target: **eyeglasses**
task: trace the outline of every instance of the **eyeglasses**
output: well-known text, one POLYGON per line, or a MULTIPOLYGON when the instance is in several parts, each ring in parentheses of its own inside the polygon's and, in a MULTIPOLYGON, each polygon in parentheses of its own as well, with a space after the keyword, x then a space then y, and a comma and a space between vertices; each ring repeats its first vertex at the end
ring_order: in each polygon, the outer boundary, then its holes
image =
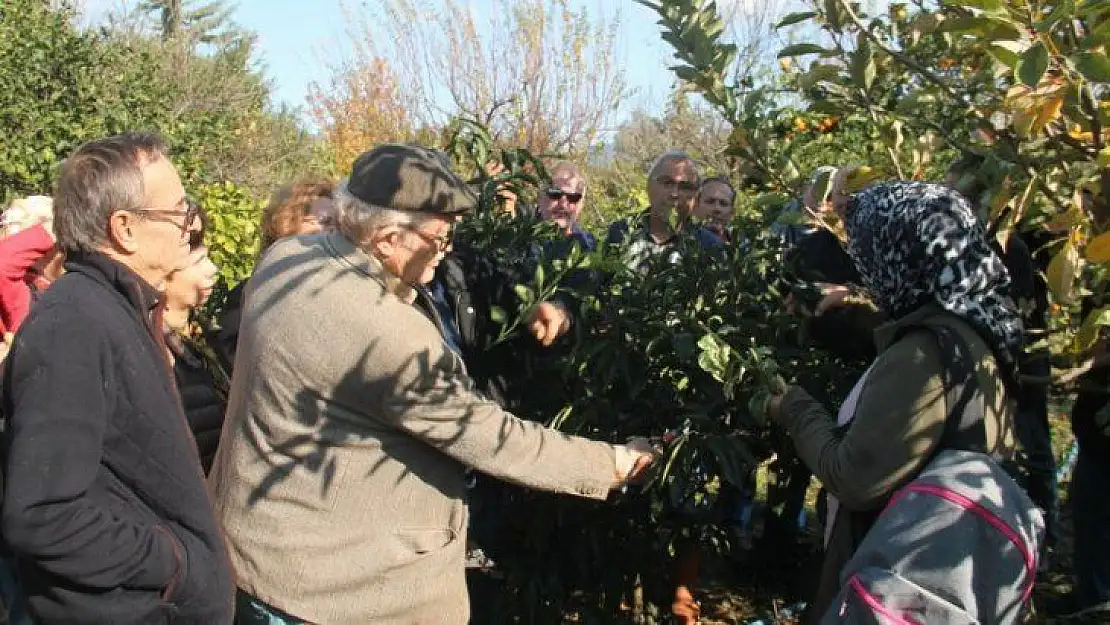
POLYGON ((453 235, 453 231, 449 231, 443 235, 437 236, 432 235, 413 226, 405 227, 410 231, 428 243, 436 246, 438 252, 446 252, 451 245, 453 235))
POLYGON ((680 191, 692 193, 698 189, 698 185, 696 181, 684 181, 686 180, 677 181, 668 176, 660 176, 655 178, 655 182, 669 189, 677 188, 680 191))
POLYGON ((200 205, 190 198, 184 198, 184 202, 186 207, 185 211, 162 209, 146 208, 126 209, 130 212, 136 213, 154 221, 160 221, 170 223, 181 229, 183 237, 188 237, 191 247, 196 239, 202 239, 203 235, 197 230, 191 231, 191 226, 200 214, 200 205), (183 223, 178 223, 173 217, 184 215, 183 223))
POLYGON ((569 193, 557 188, 550 188, 545 191, 546 196, 553 201, 558 201, 564 197, 566 197, 569 203, 576 204, 582 199, 583 195, 582 193, 569 193))

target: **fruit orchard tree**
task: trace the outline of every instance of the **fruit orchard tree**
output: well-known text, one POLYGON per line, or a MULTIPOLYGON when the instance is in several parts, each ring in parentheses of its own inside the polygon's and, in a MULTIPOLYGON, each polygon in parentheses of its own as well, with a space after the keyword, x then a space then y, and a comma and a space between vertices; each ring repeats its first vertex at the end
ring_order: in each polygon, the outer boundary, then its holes
MULTIPOLYGON (((1110 5, 1103 0, 1054 0, 1027 2, 1000 0, 892 3, 884 13, 870 15, 859 3, 842 0, 811 0, 808 10, 784 16, 779 26, 804 26, 809 40, 787 46, 779 52, 786 80, 803 100, 808 114, 834 116, 843 124, 862 123, 870 126, 868 163, 890 177, 939 180, 939 159, 961 154, 981 156, 985 164, 974 174, 986 190, 978 200, 1003 245, 1014 228, 1044 229, 1055 235, 1046 276, 1059 313, 1050 343, 1056 352, 1075 357, 1084 355, 1097 341, 1100 327, 1110 322, 1105 302, 1104 264, 1110 259, 1110 145, 1110 104, 1104 100, 1110 80, 1110 5), (1081 302, 1089 297, 1085 315, 1081 302)), ((664 38, 672 45, 679 63, 671 69, 696 88, 733 124, 732 154, 770 177, 769 190, 797 188, 798 176, 787 164, 781 133, 763 121, 780 113, 780 108, 751 106, 768 98, 766 92, 745 90, 728 76, 737 47, 722 40, 723 26, 714 3, 697 0, 637 0, 657 13, 664 38)))

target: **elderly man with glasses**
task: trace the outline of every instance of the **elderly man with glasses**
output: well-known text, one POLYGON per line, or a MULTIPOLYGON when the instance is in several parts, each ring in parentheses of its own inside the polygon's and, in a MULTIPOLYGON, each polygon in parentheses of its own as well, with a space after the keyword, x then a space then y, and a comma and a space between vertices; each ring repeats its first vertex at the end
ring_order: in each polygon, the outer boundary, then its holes
POLYGON ((38 623, 181 623, 203 625, 231 622, 234 590, 222 533, 210 503, 196 447, 182 411, 162 331, 161 291, 169 275, 186 265, 199 220, 160 138, 138 132, 85 143, 62 164, 54 204, 54 227, 58 246, 66 256, 65 272, 39 299, 20 329, 6 363, 2 409, 6 416, 2 534, 16 564, 31 617, 38 623))
POLYGON ((654 458, 643 441, 617 446, 570 436, 521 420, 479 395, 463 361, 446 341, 444 321, 423 290, 448 248, 456 217, 476 207, 475 195, 436 152, 410 146, 382 145, 360 156, 338 194, 335 232, 279 240, 262 258, 246 290, 238 357, 225 427, 210 479, 230 545, 239 588, 239 623, 415 624, 464 625, 469 617, 464 565, 468 512, 465 497, 467 468, 533 488, 601 500, 642 470, 654 458))

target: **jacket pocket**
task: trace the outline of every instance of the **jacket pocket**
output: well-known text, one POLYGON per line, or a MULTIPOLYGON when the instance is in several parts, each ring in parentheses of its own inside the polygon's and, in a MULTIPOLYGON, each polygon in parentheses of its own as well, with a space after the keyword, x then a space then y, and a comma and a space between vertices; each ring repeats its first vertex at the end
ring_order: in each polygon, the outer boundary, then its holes
POLYGON ((927 625, 935 623, 943 623, 947 625, 979 625, 979 621, 965 610, 934 593, 889 570, 876 567, 867 567, 848 578, 835 602, 828 610, 821 621, 821 625, 927 625))
POLYGON ((398 530, 395 535, 403 551, 414 556, 423 556, 444 549, 457 539, 458 534, 454 530, 447 528, 409 528, 398 530))
POLYGON ((161 598, 164 602, 173 603, 178 599, 187 571, 187 558, 184 545, 173 533, 169 528, 163 525, 156 525, 155 529, 156 533, 162 536, 170 545, 175 564, 173 572, 161 593, 161 598))

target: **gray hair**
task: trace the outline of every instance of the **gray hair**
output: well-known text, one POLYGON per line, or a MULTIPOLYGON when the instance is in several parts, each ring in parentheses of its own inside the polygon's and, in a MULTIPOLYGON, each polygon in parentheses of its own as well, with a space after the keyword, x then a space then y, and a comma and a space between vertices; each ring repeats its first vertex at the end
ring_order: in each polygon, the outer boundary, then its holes
POLYGON ((426 221, 427 216, 421 213, 397 210, 368 203, 354 196, 348 191, 346 182, 342 182, 336 190, 335 201, 335 216, 336 230, 348 237, 360 248, 365 248, 375 233, 383 228, 395 226, 416 226, 426 221))
POLYGON ((88 142, 81 146, 63 162, 54 198, 54 229, 59 248, 66 253, 96 251, 109 243, 109 224, 112 214, 119 210, 131 210, 141 208, 145 199, 142 168, 164 156, 168 150, 165 143, 157 134, 145 132, 130 132, 88 142))
POLYGON ((697 173, 697 164, 693 157, 683 150, 674 149, 670 149, 661 154, 653 163, 649 169, 648 174, 649 179, 654 178, 660 169, 665 165, 672 162, 689 162, 697 173))
POLYGON ((564 174, 571 178, 576 178, 580 183, 580 189, 584 191, 587 185, 587 179, 579 167, 570 161, 560 161, 553 166, 550 171, 550 176, 552 181, 561 174, 564 174))

